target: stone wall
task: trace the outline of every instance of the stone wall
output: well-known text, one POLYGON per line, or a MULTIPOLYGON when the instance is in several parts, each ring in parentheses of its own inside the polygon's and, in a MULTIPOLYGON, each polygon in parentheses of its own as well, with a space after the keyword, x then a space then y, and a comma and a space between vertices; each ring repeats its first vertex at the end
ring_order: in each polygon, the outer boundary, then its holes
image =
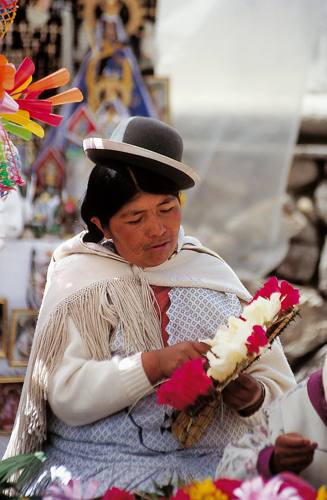
MULTIPOLYGON (((322 367, 327 350, 327 119, 311 119, 303 120, 299 137, 299 141, 295 148, 293 160, 289 175, 287 193, 284 207, 285 217, 291 226, 291 234, 289 250, 284 259, 271 274, 277 276, 281 280, 287 280, 300 290, 301 298, 301 317, 292 322, 282 334, 281 339, 287 357, 298 381, 302 380, 313 372, 322 367)), ((252 293, 263 283, 245 283, 252 293)))

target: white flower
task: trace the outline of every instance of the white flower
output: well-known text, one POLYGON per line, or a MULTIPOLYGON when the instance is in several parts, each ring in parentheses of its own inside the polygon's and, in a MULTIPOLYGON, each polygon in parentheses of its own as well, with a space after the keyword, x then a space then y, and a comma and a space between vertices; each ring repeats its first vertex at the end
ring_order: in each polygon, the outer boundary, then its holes
POLYGON ((222 382, 234 371, 237 364, 242 360, 242 356, 237 351, 233 351, 229 349, 222 358, 217 358, 212 352, 208 351, 206 356, 210 363, 210 367, 207 372, 208 376, 209 376, 220 382, 222 382))
POLYGON ((253 325, 251 326, 258 325, 262 326, 274 319, 280 310, 281 306, 280 297, 280 293, 276 292, 271 295, 269 299, 266 299, 262 297, 259 297, 254 301, 244 308, 242 316, 245 320, 250 322, 253 325))
MULTIPOLYGON (((221 326, 213 339, 208 339, 201 341, 211 346, 211 350, 207 352, 206 356, 209 362, 210 366, 207 374, 222 383, 228 376, 232 374, 238 364, 247 357, 248 351, 246 345, 247 340, 252 333, 254 325, 258 325, 265 329, 267 324, 275 318, 281 307, 280 292, 272 293, 268 300, 260 296, 250 304, 244 308, 241 318, 230 317, 228 321, 228 326, 221 326)), ((266 350, 262 349, 260 354, 266 350)))

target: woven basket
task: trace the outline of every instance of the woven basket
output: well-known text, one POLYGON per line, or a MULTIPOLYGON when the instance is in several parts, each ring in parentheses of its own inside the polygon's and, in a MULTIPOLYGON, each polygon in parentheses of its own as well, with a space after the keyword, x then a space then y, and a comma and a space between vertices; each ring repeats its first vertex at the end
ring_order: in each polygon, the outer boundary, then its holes
MULTIPOLYGON (((222 390, 240 373, 251 365, 256 360, 261 356, 254 354, 248 356, 240 363, 236 367, 232 374, 221 383, 215 386, 215 394, 197 400, 195 406, 188 408, 181 412, 176 413, 176 417, 172 426, 172 435, 180 444, 184 449, 192 447, 196 443, 215 415, 222 402, 222 390)), ((294 307, 292 311, 279 318, 268 327, 266 335, 270 345, 273 341, 295 317, 299 312, 299 307, 294 307)))

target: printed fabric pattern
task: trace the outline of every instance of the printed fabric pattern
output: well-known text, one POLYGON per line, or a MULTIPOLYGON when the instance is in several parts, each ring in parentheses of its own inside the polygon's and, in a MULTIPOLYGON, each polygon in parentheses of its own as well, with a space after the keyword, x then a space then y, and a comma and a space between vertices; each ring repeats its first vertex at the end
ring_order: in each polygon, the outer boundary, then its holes
MULTIPOLYGON (((27 493, 41 494, 47 486, 55 482, 68 482, 70 478, 79 478, 86 487, 91 477, 101 482, 97 494, 101 495, 109 488, 113 486, 129 490, 155 491, 154 482, 163 485, 171 481, 194 479, 203 480, 209 476, 213 477, 226 445, 231 441, 236 441, 243 435, 247 428, 230 408, 223 406, 223 421, 219 412, 194 447, 184 451, 171 434, 172 417, 173 409, 168 406, 157 406, 157 396, 153 393, 142 398, 132 408, 128 408, 90 425, 78 427, 70 427, 58 419, 49 408, 48 439, 44 447, 47 459, 40 472, 38 480, 32 484, 27 493)), ((236 295, 204 289, 175 287, 169 291, 171 305, 168 311, 169 323, 166 329, 169 337, 169 345, 188 340, 197 340, 214 336, 220 325, 227 324, 229 316, 239 316, 241 312, 241 305, 236 295)), ((111 355, 124 355, 122 334, 119 325, 111 349, 111 355)))

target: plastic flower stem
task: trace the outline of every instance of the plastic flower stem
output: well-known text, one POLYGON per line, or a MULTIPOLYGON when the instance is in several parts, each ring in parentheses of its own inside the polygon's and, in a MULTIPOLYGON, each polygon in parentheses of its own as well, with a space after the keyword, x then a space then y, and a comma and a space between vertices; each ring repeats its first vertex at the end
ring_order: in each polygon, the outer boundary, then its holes
MULTIPOLYGON (((38 124, 29 119, 29 117, 26 121, 26 116, 30 114, 26 111, 22 110, 13 115, 4 115, 5 119, 9 121, 17 124, 20 125, 29 131, 33 133, 39 137, 42 138, 44 137, 44 129, 38 124)), ((8 128, 7 131, 9 131, 8 128)))
POLYGON ((31 138, 31 132, 24 128, 19 125, 17 125, 10 123, 6 121, 3 121, 3 124, 6 131, 11 133, 21 138, 26 141, 29 141, 31 138))

